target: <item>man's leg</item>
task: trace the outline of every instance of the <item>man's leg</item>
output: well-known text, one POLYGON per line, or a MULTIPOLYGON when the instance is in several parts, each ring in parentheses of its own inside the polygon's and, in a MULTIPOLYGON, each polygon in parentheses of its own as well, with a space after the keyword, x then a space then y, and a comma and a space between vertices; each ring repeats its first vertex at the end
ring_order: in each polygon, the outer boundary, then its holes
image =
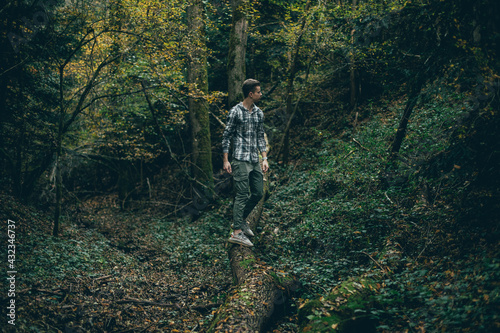
POLYGON ((233 170, 233 177, 235 192, 235 198, 233 208, 233 229, 238 230, 242 228, 244 224, 244 210, 246 206, 250 196, 249 191, 249 169, 247 163, 235 160, 232 164, 233 170))
POLYGON ((228 241, 232 243, 240 244, 246 246, 253 246, 253 243, 248 239, 243 230, 245 227, 245 222, 243 218, 243 212, 249 198, 249 179, 248 175, 251 170, 250 164, 245 162, 234 161, 232 165, 235 190, 236 193, 233 208, 233 231, 228 241))
POLYGON ((249 179, 250 195, 249 199, 248 199, 244 208, 242 218, 244 222, 248 216, 261 199, 263 195, 263 176, 261 168, 259 162, 253 165, 253 169, 250 173, 248 179, 249 179))

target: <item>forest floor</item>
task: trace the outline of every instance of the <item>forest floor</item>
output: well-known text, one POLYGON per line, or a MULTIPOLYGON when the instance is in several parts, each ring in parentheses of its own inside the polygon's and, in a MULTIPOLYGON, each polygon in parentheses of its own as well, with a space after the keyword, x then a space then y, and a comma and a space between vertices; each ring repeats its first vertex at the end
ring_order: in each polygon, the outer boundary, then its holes
POLYGON ((9 214, 6 218, 16 221, 18 274, 16 284, 16 331, 55 332, 203 332, 210 323, 214 313, 231 291, 232 276, 227 255, 226 241, 229 223, 227 216, 229 201, 222 204, 209 214, 193 222, 189 216, 175 220, 163 219, 158 210, 120 211, 114 196, 92 198, 82 203, 76 220, 63 224, 60 238, 50 237, 52 225, 47 217, 6 197, 2 198, 2 215, 9 214))
MULTIPOLYGON (((0 199, 0 216, 3 221, 12 220, 16 226, 16 326, 2 326, 5 332, 204 332, 209 326, 218 308, 234 289, 227 251, 232 199, 224 198, 209 207, 193 222, 190 216, 174 218, 157 207, 121 210, 115 195, 99 196, 81 202, 73 212, 64 217, 59 237, 53 237, 51 218, 38 210, 2 195, 0 199)), ((423 249, 417 251, 419 257, 404 256, 392 265, 387 245, 399 239, 419 236, 396 230, 396 235, 387 234, 385 220, 393 219, 393 215, 379 217, 365 212, 382 212, 378 207, 352 210, 348 203, 336 202, 324 198, 329 185, 305 165, 295 165, 274 173, 269 182, 271 192, 256 232, 255 251, 260 265, 273 266, 276 271, 285 271, 299 278, 301 286, 296 295, 277 308, 282 316, 269 326, 268 332, 294 333, 304 328, 304 319, 328 324, 338 310, 337 301, 346 299, 345 295, 338 296, 338 291, 351 281, 354 286, 365 284, 373 293, 363 295, 369 303, 357 303, 362 307, 354 311, 366 312, 380 320, 380 332, 441 331, 473 332, 472 327, 482 327, 484 332, 493 332, 500 327, 498 320, 498 239, 495 232, 487 234, 471 229, 457 231, 466 237, 461 240, 449 235, 441 239, 441 226, 432 219, 424 235, 433 234, 432 243, 421 243, 423 249), (335 218, 343 219, 343 223, 331 223, 335 218)), ((424 221, 421 207, 411 208, 424 221)), ((403 210, 398 214, 404 218, 409 214, 403 210)), ((6 307, 2 307, 2 317, 6 318, 6 307)), ((8 243, 5 232, 1 242, 8 243)))

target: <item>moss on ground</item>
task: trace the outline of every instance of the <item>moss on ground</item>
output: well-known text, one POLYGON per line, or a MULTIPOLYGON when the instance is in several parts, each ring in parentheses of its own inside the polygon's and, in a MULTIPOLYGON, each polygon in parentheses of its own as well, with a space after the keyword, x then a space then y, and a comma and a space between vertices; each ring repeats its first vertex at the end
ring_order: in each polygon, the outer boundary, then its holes
POLYGON ((328 296, 307 302, 299 310, 298 318, 301 332, 375 332, 375 320, 369 311, 374 307, 375 301, 373 297, 375 281, 365 278, 358 277, 347 280, 333 290, 328 296))

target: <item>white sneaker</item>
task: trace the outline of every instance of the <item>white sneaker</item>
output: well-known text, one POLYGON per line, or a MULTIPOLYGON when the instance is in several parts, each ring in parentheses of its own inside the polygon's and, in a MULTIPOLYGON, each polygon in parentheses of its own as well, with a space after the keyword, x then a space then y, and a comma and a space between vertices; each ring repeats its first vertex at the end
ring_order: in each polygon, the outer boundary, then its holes
POLYGON ((253 245, 253 244, 247 237, 244 232, 241 232, 237 234, 233 234, 235 233, 233 232, 230 237, 228 241, 232 243, 239 244, 250 247, 254 246, 253 245))

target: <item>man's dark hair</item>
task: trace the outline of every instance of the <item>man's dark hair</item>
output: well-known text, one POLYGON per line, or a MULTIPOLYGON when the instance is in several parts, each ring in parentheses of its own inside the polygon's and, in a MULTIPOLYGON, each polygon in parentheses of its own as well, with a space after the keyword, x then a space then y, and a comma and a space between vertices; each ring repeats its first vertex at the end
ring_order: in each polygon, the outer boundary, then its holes
POLYGON ((242 86, 242 90, 243 92, 244 98, 248 97, 249 93, 254 91, 256 87, 260 86, 260 82, 258 80, 252 79, 249 79, 245 80, 242 86))

